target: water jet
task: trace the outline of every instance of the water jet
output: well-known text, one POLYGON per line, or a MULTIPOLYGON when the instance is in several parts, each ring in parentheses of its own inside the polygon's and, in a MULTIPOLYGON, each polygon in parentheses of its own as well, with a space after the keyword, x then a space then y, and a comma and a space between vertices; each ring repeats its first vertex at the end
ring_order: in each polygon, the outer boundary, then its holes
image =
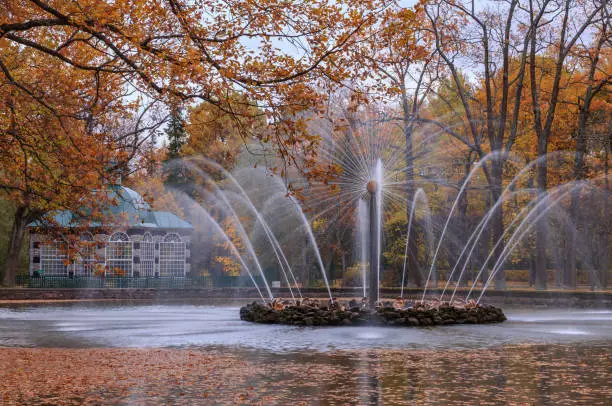
POLYGON ((373 308, 379 299, 377 288, 379 284, 379 252, 377 244, 379 234, 378 213, 378 191, 379 187, 375 180, 370 180, 367 184, 367 191, 370 195, 369 200, 369 230, 370 252, 369 293, 368 294, 369 304, 373 308))

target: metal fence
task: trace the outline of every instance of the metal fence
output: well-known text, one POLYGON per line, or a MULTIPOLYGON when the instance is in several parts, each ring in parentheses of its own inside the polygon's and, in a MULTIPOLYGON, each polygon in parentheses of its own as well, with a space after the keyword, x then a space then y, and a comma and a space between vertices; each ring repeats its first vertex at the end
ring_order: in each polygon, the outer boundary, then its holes
POLYGON ((87 276, 41 276, 35 277, 28 275, 18 275, 16 278, 16 286, 28 288, 134 288, 146 289, 148 288, 167 289, 207 288, 238 287, 253 287, 253 283, 248 277, 218 276, 154 277, 109 277, 87 276))

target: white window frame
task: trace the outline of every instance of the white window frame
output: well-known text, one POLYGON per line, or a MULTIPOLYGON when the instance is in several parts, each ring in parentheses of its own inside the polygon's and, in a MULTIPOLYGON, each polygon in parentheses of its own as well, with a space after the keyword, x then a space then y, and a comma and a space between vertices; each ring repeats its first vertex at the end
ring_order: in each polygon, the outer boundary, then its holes
POLYGON ((96 256, 96 245, 94 237, 91 233, 87 232, 80 235, 79 241, 88 243, 78 245, 78 258, 72 265, 72 269, 74 272, 75 276, 93 276, 95 270, 96 256))
POLYGON ((180 236, 176 233, 169 233, 164 236, 163 241, 159 243, 159 273, 161 277, 184 277, 186 273, 186 247, 180 236))
POLYGON ((57 240, 45 241, 41 243, 40 254, 40 268, 43 272, 43 276, 68 276, 68 267, 65 263, 67 259, 67 244, 65 241, 57 240))
POLYGON ((155 244, 151 235, 149 232, 146 232, 140 245, 140 270, 139 277, 155 277, 155 244))
POLYGON ((107 271, 113 275, 115 274, 114 268, 117 268, 125 271, 127 276, 133 276, 133 242, 126 233, 120 232, 115 232, 110 237, 105 248, 105 262, 107 271))

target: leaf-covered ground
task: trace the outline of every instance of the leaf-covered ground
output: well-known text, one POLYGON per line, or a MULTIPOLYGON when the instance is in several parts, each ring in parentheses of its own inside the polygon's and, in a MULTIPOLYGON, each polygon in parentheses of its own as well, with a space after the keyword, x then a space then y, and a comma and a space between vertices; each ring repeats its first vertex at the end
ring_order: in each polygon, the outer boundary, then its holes
POLYGON ((488 405, 499 404, 555 404, 605 405, 612 397, 612 347, 604 345, 587 347, 553 346, 512 346, 466 351, 444 351, 380 350, 273 354, 268 352, 234 349, 102 349, 76 349, 0 348, 0 404, 186 404, 293 404, 436 404, 443 405, 461 403, 488 405))

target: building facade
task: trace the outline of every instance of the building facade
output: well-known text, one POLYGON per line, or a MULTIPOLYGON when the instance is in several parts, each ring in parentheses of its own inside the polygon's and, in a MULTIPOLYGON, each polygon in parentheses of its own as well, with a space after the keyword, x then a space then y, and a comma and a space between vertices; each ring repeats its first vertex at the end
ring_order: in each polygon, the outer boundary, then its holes
POLYGON ((61 211, 54 216, 53 226, 37 223, 29 224, 30 240, 30 261, 29 272, 31 277, 45 276, 90 277, 118 276, 147 278, 170 277, 184 277, 190 275, 190 242, 193 229, 192 225, 170 212, 153 211, 140 195, 133 190, 123 186, 114 186, 109 189, 112 199, 118 203, 108 208, 111 214, 122 218, 121 226, 105 225, 87 227, 85 231, 71 212, 61 211), (70 234, 70 238, 57 238, 62 235, 49 227, 60 227, 64 235, 70 234))

